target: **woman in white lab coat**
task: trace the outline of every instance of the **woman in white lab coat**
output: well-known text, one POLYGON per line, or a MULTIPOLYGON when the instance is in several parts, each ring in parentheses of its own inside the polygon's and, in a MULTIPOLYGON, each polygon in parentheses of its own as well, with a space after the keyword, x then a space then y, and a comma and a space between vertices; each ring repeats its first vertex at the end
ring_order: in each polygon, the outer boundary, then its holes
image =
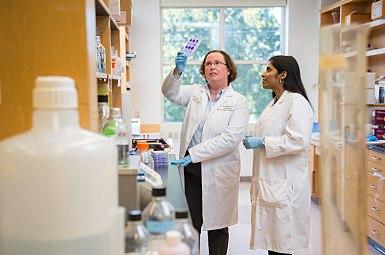
POLYGON ((228 226, 238 223, 238 194, 240 178, 240 160, 239 145, 247 130, 249 116, 248 103, 244 96, 233 90, 230 83, 237 78, 237 68, 233 61, 227 53, 219 50, 214 50, 207 53, 200 66, 200 72, 207 82, 204 86, 199 84, 181 86, 182 78, 187 56, 182 52, 178 52, 176 59, 176 68, 165 78, 162 88, 162 92, 167 99, 178 105, 186 107, 182 127, 180 151, 180 159, 171 164, 181 164, 180 172, 185 184, 185 193, 194 227, 201 233, 201 228, 208 231, 209 255, 226 255, 229 239, 228 226))
POLYGON ((248 136, 242 140, 246 149, 254 149, 253 171, 250 195, 252 204, 252 227, 250 249, 264 249, 269 250, 269 254, 290 254, 307 250, 309 241, 310 219, 310 208, 311 202, 307 155, 311 139, 313 111, 300 77, 300 70, 297 62, 293 56, 276 56, 271 58, 265 72, 262 74, 263 80, 263 88, 272 90, 273 99, 264 110, 256 123, 253 137, 248 136))

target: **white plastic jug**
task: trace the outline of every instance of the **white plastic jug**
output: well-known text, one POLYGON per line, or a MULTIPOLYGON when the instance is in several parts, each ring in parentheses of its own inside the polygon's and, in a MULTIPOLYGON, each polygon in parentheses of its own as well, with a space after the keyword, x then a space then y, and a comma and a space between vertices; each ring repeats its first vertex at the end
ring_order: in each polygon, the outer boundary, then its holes
POLYGON ((118 194, 117 147, 106 137, 80 128, 77 107, 77 93, 73 79, 66 77, 38 77, 35 82, 35 88, 33 92, 33 105, 36 109, 33 114, 33 126, 29 131, 2 141, 0 147, 0 255, 28 254, 33 255, 76 255, 123 254, 124 240, 124 208, 118 207, 118 194))

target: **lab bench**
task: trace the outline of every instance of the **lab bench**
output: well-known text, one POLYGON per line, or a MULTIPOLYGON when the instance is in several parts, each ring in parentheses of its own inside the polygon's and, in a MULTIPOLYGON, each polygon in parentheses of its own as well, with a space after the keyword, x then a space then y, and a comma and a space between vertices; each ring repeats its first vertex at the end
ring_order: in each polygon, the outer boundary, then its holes
MULTIPOLYGON (((184 188, 183 188, 178 168, 176 165, 171 165, 171 162, 176 160, 175 154, 168 154, 168 166, 157 167, 156 166, 154 170, 161 176, 163 182, 163 186, 166 187, 166 197, 169 202, 177 209, 184 209, 188 210, 188 205, 185 197, 184 188)), ((127 221, 127 216, 128 212, 132 210, 136 210, 140 209, 140 201, 138 184, 137 179, 137 169, 119 168, 119 205, 126 208, 126 223, 127 221)))

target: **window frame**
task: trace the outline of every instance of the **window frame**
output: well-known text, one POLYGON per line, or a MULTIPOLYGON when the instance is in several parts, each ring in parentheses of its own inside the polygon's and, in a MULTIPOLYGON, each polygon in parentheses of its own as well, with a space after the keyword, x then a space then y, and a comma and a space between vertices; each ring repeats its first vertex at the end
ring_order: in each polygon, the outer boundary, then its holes
MULTIPOLYGON (((235 5, 228 5, 228 1, 222 1, 222 6, 213 6, 210 0, 196 1, 194 2, 201 5, 197 5, 191 6, 191 3, 185 5, 179 1, 179 3, 175 0, 161 0, 160 9, 160 25, 161 55, 161 80, 163 81, 165 77, 164 76, 163 71, 164 65, 175 65, 175 61, 165 61, 163 51, 163 9, 174 9, 178 8, 183 9, 193 9, 191 8, 202 9, 211 8, 220 9, 220 21, 221 33, 220 44, 221 50, 226 51, 225 46, 225 9, 230 8, 258 8, 281 7, 281 28, 280 32, 281 36, 280 40, 281 50, 281 54, 285 56, 286 48, 288 47, 284 47, 285 43, 286 17, 285 18, 286 8, 286 0, 268 0, 266 1, 262 0, 252 1, 255 3, 246 5, 244 3, 249 1, 242 0, 235 5), (202 3, 205 2, 206 4, 202 3)), ((268 65, 269 61, 267 60, 236 60, 232 59, 236 65, 255 64, 263 64, 268 65)), ((161 106, 161 112, 162 114, 161 119, 162 123, 171 123, 164 121, 164 106, 163 95, 162 93, 161 106)), ((202 61, 192 60, 187 60, 186 65, 200 65, 202 61)), ((256 122, 249 119, 249 123, 254 123, 256 122)), ((183 123, 181 121, 175 123, 183 123)))

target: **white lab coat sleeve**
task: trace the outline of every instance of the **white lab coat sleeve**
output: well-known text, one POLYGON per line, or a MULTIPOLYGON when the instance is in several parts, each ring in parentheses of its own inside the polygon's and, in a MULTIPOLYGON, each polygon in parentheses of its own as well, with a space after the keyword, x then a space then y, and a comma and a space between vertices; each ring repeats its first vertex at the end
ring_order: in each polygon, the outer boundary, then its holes
POLYGON ((237 102, 232 113, 227 126, 221 134, 214 137, 201 142, 201 143, 189 149, 190 157, 194 163, 216 158, 234 151, 238 146, 246 132, 248 127, 249 115, 249 108, 248 103, 245 97, 241 96, 237 102))
POLYGON ((187 106, 190 99, 193 93, 194 87, 195 86, 191 85, 181 86, 183 74, 177 79, 174 78, 172 71, 167 75, 167 76, 164 81, 162 87, 162 92, 165 97, 172 102, 178 105, 185 107, 187 106))
POLYGON ((311 139, 312 127, 312 120, 313 112, 308 101, 304 97, 300 95, 296 95, 292 102, 290 106, 289 112, 286 120, 282 120, 284 124, 286 122, 284 129, 284 134, 279 137, 266 137, 265 142, 266 158, 272 158, 284 155, 295 154, 299 154, 307 150, 310 144, 311 139))

